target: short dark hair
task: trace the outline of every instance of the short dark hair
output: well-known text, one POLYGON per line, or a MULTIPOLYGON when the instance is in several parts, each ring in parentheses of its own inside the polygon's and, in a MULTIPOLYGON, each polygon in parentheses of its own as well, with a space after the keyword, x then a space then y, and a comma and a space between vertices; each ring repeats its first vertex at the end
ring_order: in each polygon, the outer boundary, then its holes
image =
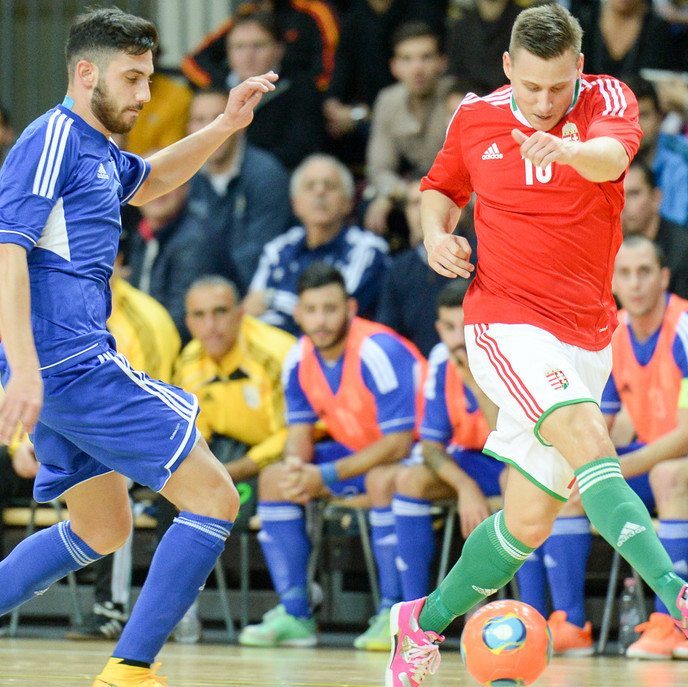
POLYGON ((251 24, 256 24, 267 33, 269 34, 274 41, 279 43, 283 41, 283 33, 277 18, 272 12, 262 11, 255 11, 251 12, 243 12, 237 15, 227 33, 227 41, 234 30, 242 25, 251 24))
POLYGON ((621 78, 623 82, 628 86, 635 96, 638 101, 642 99, 649 99, 652 103, 656 112, 662 112, 662 107, 654 84, 648 80, 636 74, 630 74, 621 78))
POLYGON ((650 239, 643 234, 639 233, 625 235, 622 244, 628 247, 635 247, 642 244, 648 244, 652 247, 657 259, 660 269, 668 266, 666 255, 662 247, 657 242, 650 239))
POLYGON ((637 169, 641 172, 646 183, 653 189, 657 188, 657 182, 655 173, 645 161, 639 158, 635 158, 630 164, 629 169, 637 169))
POLYGON ((297 284, 297 293, 300 297, 305 290, 319 288, 333 284, 339 285, 347 297, 348 293, 343 275, 338 269, 327 263, 323 262, 315 262, 303 271, 299 277, 297 284))
POLYGON ((391 45, 394 52, 397 48, 402 42, 412 39, 428 37, 435 39, 438 51, 443 52, 442 37, 430 25, 425 22, 419 21, 411 21, 400 25, 393 33, 391 39, 391 45))
POLYGON ((436 305, 438 310, 443 307, 450 308, 463 307, 464 298, 470 285, 470 280, 459 278, 445 286, 440 292, 438 296, 436 305))
POLYGON ((581 50, 583 32, 577 19, 567 10, 556 2, 549 2, 542 5, 532 7, 521 12, 517 17, 512 28, 509 47, 509 52, 512 58, 519 47, 540 58, 547 60, 561 56, 568 50, 572 51, 577 57, 581 50))
POLYGON ((143 18, 124 12, 116 7, 91 10, 77 17, 71 27, 64 51, 70 72, 76 61, 82 58, 93 58, 94 54, 100 52, 122 52, 132 55, 141 55, 150 50, 155 56, 159 43, 158 34, 154 24, 143 18))

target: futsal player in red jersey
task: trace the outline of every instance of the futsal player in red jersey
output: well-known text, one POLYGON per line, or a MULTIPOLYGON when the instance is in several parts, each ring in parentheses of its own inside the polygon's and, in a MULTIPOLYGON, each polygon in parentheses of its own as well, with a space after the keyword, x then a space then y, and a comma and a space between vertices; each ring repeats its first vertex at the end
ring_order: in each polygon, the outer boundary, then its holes
POLYGON ((549 4, 525 10, 517 17, 503 62, 508 85, 483 98, 468 94, 452 118, 443 147, 422 184, 421 217, 430 266, 444 276, 468 278, 472 270, 469 243, 451 233, 472 193, 476 194, 475 219, 479 254, 477 273, 464 302, 468 361, 476 382, 499 408, 498 423, 486 442, 485 452, 509 464, 504 509, 484 521, 468 538, 458 562, 430 597, 395 605, 390 613, 393 650, 386 676, 387 687, 415 687, 438 668, 441 633, 454 619, 507 583, 534 549, 545 540, 572 487, 577 484, 586 514, 602 535, 631 563, 668 607, 679 628, 688 636, 688 587, 673 571, 671 560, 657 539, 646 507, 625 482, 598 403, 611 369, 610 338, 616 322, 611 287, 614 258, 622 238, 623 177, 641 141, 637 102, 629 89, 614 77, 584 75, 580 25, 561 5, 549 4))

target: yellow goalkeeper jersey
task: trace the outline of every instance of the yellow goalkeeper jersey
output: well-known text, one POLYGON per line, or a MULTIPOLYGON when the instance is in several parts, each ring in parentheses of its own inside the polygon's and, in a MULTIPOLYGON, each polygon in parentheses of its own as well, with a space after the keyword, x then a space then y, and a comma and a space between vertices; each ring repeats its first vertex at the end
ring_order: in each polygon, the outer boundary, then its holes
POLYGON ((192 340, 183 350, 175 367, 173 383, 196 395, 201 409, 196 425, 206 440, 218 435, 231 438, 250 446, 247 456, 256 462, 261 469, 281 457, 286 439, 284 396, 281 377, 282 365, 285 357, 297 340, 291 335, 248 315, 243 315, 236 343, 218 364, 203 351, 199 340, 192 340))

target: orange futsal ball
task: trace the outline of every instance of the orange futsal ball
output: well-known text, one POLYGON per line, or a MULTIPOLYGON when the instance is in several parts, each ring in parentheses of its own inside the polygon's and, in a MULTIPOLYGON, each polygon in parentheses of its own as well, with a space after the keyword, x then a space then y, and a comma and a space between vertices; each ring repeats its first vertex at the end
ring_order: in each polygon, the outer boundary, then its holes
POLYGON ((545 620, 533 606, 513 600, 491 602, 480 609, 466 622, 461 639, 461 657, 469 674, 482 685, 489 687, 524 687, 533 683, 542 673, 551 659, 553 647, 552 636, 545 620))

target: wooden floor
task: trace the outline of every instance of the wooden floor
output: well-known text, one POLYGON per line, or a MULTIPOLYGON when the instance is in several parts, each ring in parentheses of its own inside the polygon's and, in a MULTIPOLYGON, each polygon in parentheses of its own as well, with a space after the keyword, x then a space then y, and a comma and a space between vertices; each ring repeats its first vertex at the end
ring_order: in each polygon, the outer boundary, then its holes
MULTIPOLYGON (((386 655, 365 653, 333 648, 264 650, 217 645, 182 646, 168 643, 161 656, 164 670, 159 672, 168 676, 170 687, 379 687, 384 684, 383 673, 386 655)), ((0 685, 18 687, 90 687, 94 675, 100 670, 110 647, 104 642, 70 642, 58 640, 2 639, 0 643, 0 685)), ((688 684, 688 662, 644 662, 605 657, 586 659, 555 659, 538 682, 538 687, 677 687, 688 684)), ((476 684, 465 674, 456 650, 443 651, 443 663, 439 672, 424 683, 428 687, 476 684)))

